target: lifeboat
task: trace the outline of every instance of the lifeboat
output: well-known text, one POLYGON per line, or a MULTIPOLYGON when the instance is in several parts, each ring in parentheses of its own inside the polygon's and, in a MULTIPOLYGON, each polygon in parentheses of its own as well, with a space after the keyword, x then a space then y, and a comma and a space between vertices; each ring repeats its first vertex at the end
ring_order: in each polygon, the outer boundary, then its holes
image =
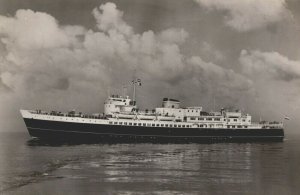
POLYGON ((155 120, 156 118, 156 116, 154 115, 137 115, 137 119, 144 120, 155 120))
POLYGON ((173 116, 157 116, 157 120, 164 121, 172 121, 176 118, 173 116))
POLYGON ((121 114, 117 114, 116 117, 122 119, 134 119, 135 117, 135 115, 133 114, 125 114, 119 113, 121 114))

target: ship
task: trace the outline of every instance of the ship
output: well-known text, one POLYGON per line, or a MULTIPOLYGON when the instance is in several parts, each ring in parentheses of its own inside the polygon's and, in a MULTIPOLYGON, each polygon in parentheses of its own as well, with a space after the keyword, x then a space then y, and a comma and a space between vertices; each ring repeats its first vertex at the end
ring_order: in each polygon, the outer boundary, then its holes
POLYGON ((31 137, 47 141, 72 141, 97 142, 132 143, 139 142, 162 143, 189 143, 212 142, 261 142, 270 141, 274 142, 283 141, 284 137, 284 133, 283 122, 270 122, 264 121, 256 122, 252 122, 252 116, 244 113, 240 110, 221 109, 218 111, 205 111, 202 106, 182 107, 179 100, 171 98, 162 98, 162 106, 151 109, 140 110, 137 105, 136 96, 136 85, 140 85, 140 79, 136 79, 132 81, 133 85, 133 99, 126 95, 109 95, 104 104, 104 112, 95 114, 87 114, 73 110, 68 112, 33 110, 20 110, 26 126, 31 137))

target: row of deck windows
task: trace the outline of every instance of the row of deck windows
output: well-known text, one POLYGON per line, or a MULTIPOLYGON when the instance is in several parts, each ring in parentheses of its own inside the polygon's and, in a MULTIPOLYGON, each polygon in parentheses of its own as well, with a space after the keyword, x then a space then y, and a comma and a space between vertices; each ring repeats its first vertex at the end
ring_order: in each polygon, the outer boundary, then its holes
MULTIPOLYGON (((194 112, 194 110, 187 110, 188 112, 192 111, 190 112, 194 112)), ((195 110, 195 112, 198 112, 198 110, 195 110)))
POLYGON ((203 117, 198 118, 194 117, 190 117, 190 120, 198 120, 196 119, 200 120, 204 121, 202 120, 213 121, 221 121, 221 118, 201 118, 203 117))
POLYGON ((177 124, 179 125, 175 124, 174 125, 172 124, 162 124, 146 123, 139 123, 123 122, 111 122, 110 120, 109 124, 121 125, 138 126, 145 126, 160 127, 180 127, 178 128, 183 127, 183 128, 187 127, 191 127, 191 125, 183 125, 177 124))
POLYGON ((248 128, 248 126, 236 125, 227 125, 227 128, 248 128))
MULTIPOLYGON (((203 120, 210 121, 221 121, 221 118, 201 118, 203 117, 198 118, 194 117, 190 117, 190 120, 197 120, 197 119, 201 121, 205 121, 203 120)), ((234 122, 238 122, 238 119, 233 119, 234 122)), ((246 122, 246 119, 242 119, 243 122, 246 122)), ((229 119, 227 119, 228 122, 231 120, 229 119)), ((226 119, 222 119, 225 121, 226 119)))
MULTIPOLYGON (((238 119, 233 119, 234 122, 238 122, 238 119)), ((246 119, 242 119, 242 122, 246 122, 246 119)), ((231 119, 226 120, 229 122, 230 120, 231 119)))
MULTIPOLYGON (((172 124, 162 124, 146 123, 139 123, 123 122, 114 122, 110 121, 109 124, 120 125, 138 126, 142 126, 155 127, 179 127, 179 128, 183 127, 183 128, 187 127, 191 127, 191 125, 183 125, 177 124, 179 125, 175 124, 174 125, 172 124)), ((246 128, 249 126, 235 125, 227 125, 227 128, 246 128)), ((214 127, 214 125, 210 124, 211 125, 205 124, 200 124, 199 128, 200 127, 214 127)))

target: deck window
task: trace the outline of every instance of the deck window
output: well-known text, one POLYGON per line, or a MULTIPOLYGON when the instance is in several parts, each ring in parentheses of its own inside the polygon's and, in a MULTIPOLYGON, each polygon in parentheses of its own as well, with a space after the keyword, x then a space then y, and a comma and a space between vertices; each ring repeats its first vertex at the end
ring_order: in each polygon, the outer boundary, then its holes
POLYGON ((134 123, 134 126, 138 125, 136 124, 138 123, 134 123))
POLYGON ((132 125, 132 123, 129 123, 129 125, 132 125))
POLYGON ((182 127, 185 127, 185 125, 182 125, 182 127))
POLYGON ((124 122, 119 122, 119 125, 122 125, 123 123, 124 122))
POLYGON ((156 124, 157 127, 159 127, 159 124, 156 124))
POLYGON ((146 126, 146 123, 143 123, 143 126, 146 126))
POLYGON ((168 127, 168 124, 166 124, 165 127, 168 127))
POLYGON ((152 124, 153 128, 155 125, 156 124, 152 124))
POLYGON ((124 122, 124 125, 127 125, 127 122, 124 122))
POLYGON ((117 122, 114 122, 114 124, 117 124, 117 122))
POLYGON ((141 123, 138 123, 139 126, 141 126, 141 123))
POLYGON ((177 127, 177 125, 174 125, 174 127, 177 127))
POLYGON ((178 125, 178 127, 181 127, 181 125, 178 125))
POLYGON ((110 120, 109 124, 113 124, 110 120))

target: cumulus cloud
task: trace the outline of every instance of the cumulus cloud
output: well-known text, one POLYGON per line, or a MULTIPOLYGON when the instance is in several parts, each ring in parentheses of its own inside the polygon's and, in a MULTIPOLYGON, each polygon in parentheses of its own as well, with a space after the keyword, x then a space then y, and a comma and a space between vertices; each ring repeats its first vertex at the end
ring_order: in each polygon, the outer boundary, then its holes
POLYGON ((291 60, 277 52, 262 52, 258 50, 250 51, 242 50, 239 60, 243 67, 243 71, 247 74, 256 74, 254 75, 261 74, 268 76, 274 77, 277 79, 287 81, 291 81, 296 79, 300 79, 300 62, 291 60))
POLYGON ((238 31, 242 32, 251 30, 256 29, 268 25, 268 24, 280 21, 284 18, 289 14, 288 10, 286 8, 286 4, 285 0, 263 0, 265 1, 257 0, 194 0, 201 6, 209 9, 210 10, 216 10, 223 11, 225 23, 229 26, 238 31))
POLYGON ((223 61, 225 58, 224 54, 220 51, 207 42, 205 40, 201 45, 200 51, 202 52, 202 56, 208 59, 218 61, 223 61))
POLYGON ((182 48, 189 35, 184 29, 170 28, 156 33, 150 30, 142 33, 135 33, 133 28, 123 19, 123 12, 117 9, 116 5, 112 3, 106 3, 94 9, 92 13, 96 21, 97 30, 90 30, 78 25, 62 25, 52 16, 46 13, 36 12, 29 10, 18 10, 14 17, 0 16, 0 45, 3 50, 0 55, 1 60, 0 67, 0 90, 2 99, 11 103, 1 101, 0 103, 6 110, 14 108, 15 114, 20 107, 31 108, 57 109, 62 110, 76 108, 84 111, 99 112, 102 108, 101 104, 107 96, 107 91, 119 88, 125 83, 130 81, 134 71, 145 81, 145 91, 140 94, 146 97, 141 99, 141 103, 158 103, 152 100, 162 99, 162 95, 167 96, 172 95, 185 98, 191 102, 195 101, 200 97, 209 101, 211 93, 216 93, 220 97, 228 97, 222 102, 234 103, 238 94, 251 92, 251 82, 246 78, 232 70, 228 70, 216 64, 206 62, 199 56, 190 57, 182 53, 182 48))
POLYGON ((132 28, 128 25, 126 23, 123 19, 123 12, 117 9, 116 5, 113 3, 109 2, 107 3, 102 5, 98 8, 93 9, 93 14, 97 22, 97 25, 100 30, 109 32, 110 30, 115 31, 115 30, 121 33, 126 35, 130 35, 132 32, 132 28))
POLYGON ((270 116, 269 120, 273 117, 281 118, 285 115, 287 115, 294 119, 293 124, 299 119, 300 99, 300 62, 298 61, 292 60, 285 56, 277 52, 264 52, 257 50, 242 50, 239 59, 244 74, 253 81, 253 85, 256 90, 256 97, 254 102, 257 106, 257 110, 264 116, 270 116))
POLYGON ((180 29, 173 28, 162 31, 159 35, 160 39, 165 42, 181 44, 185 42, 188 37, 188 33, 185 30, 181 29, 180 29))
POLYGON ((194 66, 194 72, 197 77, 199 81, 203 85, 200 85, 206 89, 202 91, 206 91, 214 96, 218 97, 227 98, 237 102, 239 98, 243 95, 247 95, 252 96, 254 93, 252 84, 251 80, 242 75, 237 73, 231 69, 225 69, 213 63, 204 61, 198 56, 193 56, 187 61, 194 66))
POLYGON ((1 34, 7 35, 0 40, 9 47, 14 46, 23 49, 39 49, 44 48, 63 47, 70 43, 67 34, 59 28, 56 20, 51 16, 45 13, 38 12, 34 12, 30 10, 18 10, 16 13, 15 18, 0 16, 0 30, 1 34), (47 36, 51 34, 53 36, 47 36))

